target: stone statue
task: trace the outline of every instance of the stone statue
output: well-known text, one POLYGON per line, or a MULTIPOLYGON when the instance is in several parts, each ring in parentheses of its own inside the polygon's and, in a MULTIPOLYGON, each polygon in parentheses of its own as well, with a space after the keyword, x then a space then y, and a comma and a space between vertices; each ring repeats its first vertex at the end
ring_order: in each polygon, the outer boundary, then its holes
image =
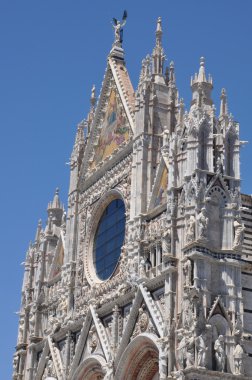
POLYGON ((186 229, 186 242, 189 243, 193 242, 195 239, 195 219, 193 215, 191 215, 188 223, 186 229))
POLYGON ((166 229, 163 234, 162 239, 162 251, 163 255, 165 255, 171 253, 171 233, 170 229, 166 229))
POLYGON ((89 342, 90 350, 92 354, 96 349, 98 344, 96 332, 95 327, 93 326, 90 331, 89 334, 90 341, 89 342))
POLYGON ((233 334, 238 337, 242 337, 241 336, 243 332, 243 327, 241 318, 239 313, 237 313, 237 316, 236 321, 234 327, 234 332, 233 334))
POLYGON ((168 129, 164 129, 163 134, 163 146, 169 146, 169 131, 168 129))
POLYGON ((183 332, 179 332, 178 334, 178 338, 179 342, 177 349, 177 359, 179 366, 180 369, 184 369, 184 362, 186 350, 186 337, 181 333, 183 332))
POLYGON ((208 224, 209 218, 208 220, 206 208, 203 207, 199 215, 198 216, 198 238, 201 239, 206 239, 207 237, 207 230, 208 224))
POLYGON ((125 10, 123 14, 122 21, 123 22, 118 21, 116 18, 113 18, 113 21, 114 25, 113 25, 115 33, 115 40, 114 44, 119 45, 123 42, 123 28, 126 23, 127 15, 127 11, 125 10))
POLYGON ((245 229, 243 225, 237 220, 235 220, 234 223, 234 240, 233 249, 237 249, 241 248, 241 247, 243 243, 244 235, 244 231, 245 229))
POLYGON ((195 343, 197 350, 197 355, 198 353, 197 360, 197 366, 200 367, 205 368, 206 364, 206 352, 208 348, 206 346, 204 338, 202 334, 195 338, 195 343))
POLYGON ((224 372, 225 366, 226 356, 224 346, 224 339, 223 335, 219 335, 219 336, 215 342, 214 346, 216 363, 216 367, 217 371, 224 372))
POLYGON ((188 257, 187 259, 183 266, 184 280, 184 285, 188 287, 191 286, 191 282, 192 268, 192 263, 190 259, 188 257))
POLYGON ((222 161, 220 155, 217 159, 216 164, 217 171, 218 173, 222 173, 223 175, 223 166, 222 161))
POLYGON ((235 348, 233 353, 234 359, 234 363, 235 375, 242 375, 244 371, 243 368, 243 361, 244 351, 241 345, 239 344, 237 344, 235 348))
POLYGON ((195 360, 195 339, 192 332, 190 330, 190 334, 188 340, 187 338, 186 351, 186 368, 194 366, 195 360))
POLYGON ((14 373, 17 372, 18 368, 18 363, 19 359, 17 355, 16 354, 13 358, 13 371, 14 373))
POLYGON ((139 273, 140 277, 146 277, 145 262, 144 258, 143 257, 140 261, 139 269, 139 273))

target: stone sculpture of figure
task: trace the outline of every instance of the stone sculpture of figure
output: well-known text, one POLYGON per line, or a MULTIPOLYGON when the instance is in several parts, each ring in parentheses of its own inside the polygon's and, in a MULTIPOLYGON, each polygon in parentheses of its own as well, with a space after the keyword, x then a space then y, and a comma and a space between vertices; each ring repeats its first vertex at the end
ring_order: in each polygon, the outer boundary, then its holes
POLYGON ((145 262, 144 258, 143 257, 140 261, 139 269, 139 273, 140 277, 146 277, 145 262))
POLYGON ((115 44, 120 45, 122 43, 123 39, 123 28, 126 23, 127 15, 127 11, 125 10, 123 14, 122 21, 123 22, 118 21, 117 19, 113 18, 113 21, 114 25, 113 25, 115 33, 115 44))
POLYGON ((197 350, 197 355, 198 353, 197 360, 197 366, 200 367, 205 368, 206 364, 206 353, 207 349, 203 335, 202 334, 197 337, 196 336, 195 342, 197 350))
POLYGON ((24 319, 20 319, 19 327, 18 338, 18 343, 22 343, 23 341, 24 325, 24 319))
POLYGON ((96 332, 94 327, 92 327, 89 333, 90 340, 89 344, 91 353, 92 353, 96 350, 97 346, 98 345, 96 332))
POLYGON ((195 239, 195 219, 193 215, 191 215, 189 221, 187 225, 186 232, 186 242, 189 243, 193 242, 195 239))
POLYGON ((36 310, 34 305, 33 304, 31 311, 31 312, 29 320, 29 324, 30 334, 31 336, 34 335, 35 331, 35 316, 36 310))
POLYGON ((190 259, 188 258, 184 264, 183 266, 184 280, 184 285, 188 287, 191 286, 191 282, 192 268, 192 264, 190 259))
POLYGON ((234 335, 238 337, 242 337, 241 336, 243 332, 243 326, 241 318, 239 313, 237 313, 237 316, 234 328, 234 335))
POLYGON ((195 339, 192 332, 190 332, 190 335, 188 339, 187 338, 186 351, 186 368, 194 366, 195 362, 195 339))
POLYGON ((223 166, 220 156, 217 158, 216 165, 218 174, 219 173, 223 173, 223 166))
POLYGON ((168 146, 169 144, 169 131, 168 129, 164 129, 163 136, 163 146, 168 146))
POLYGON ((225 366, 225 356, 224 341, 224 337, 221 335, 219 335, 219 336, 215 342, 214 346, 216 363, 216 367, 217 371, 224 372, 225 366))
POLYGON ((243 243, 244 235, 244 229, 245 229, 243 225, 237 220, 235 220, 234 223, 234 240, 233 249, 237 249, 241 248, 241 247, 243 243))
POLYGON ((234 355, 234 363, 235 375, 242 375, 243 373, 243 362, 244 352, 242 346, 239 344, 237 344, 234 350, 233 357, 234 355))
POLYGON ((198 235, 199 239, 206 239, 207 237, 207 232, 208 222, 209 220, 207 216, 207 212, 205 208, 203 207, 199 215, 198 216, 198 235))
POLYGON ((178 343, 177 352, 177 359, 179 366, 180 369, 184 369, 184 362, 186 350, 186 337, 180 332, 178 335, 179 345, 178 343))
POLYGON ((163 234, 162 239, 162 251, 163 255, 165 255, 171 253, 171 233, 170 229, 166 229, 163 234))
POLYGON ((13 359, 13 371, 14 373, 18 371, 18 357, 16 354, 13 359))

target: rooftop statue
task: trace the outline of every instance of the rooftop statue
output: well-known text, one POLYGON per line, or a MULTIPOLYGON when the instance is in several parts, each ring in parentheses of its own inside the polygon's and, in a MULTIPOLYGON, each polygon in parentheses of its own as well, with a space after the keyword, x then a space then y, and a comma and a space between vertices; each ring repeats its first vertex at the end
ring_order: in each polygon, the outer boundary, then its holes
POLYGON ((121 23, 120 21, 119 21, 115 18, 113 18, 113 23, 114 23, 113 27, 115 32, 115 39, 114 44, 117 45, 121 45, 123 41, 123 28, 126 23, 127 16, 127 12, 125 9, 124 11, 121 23))

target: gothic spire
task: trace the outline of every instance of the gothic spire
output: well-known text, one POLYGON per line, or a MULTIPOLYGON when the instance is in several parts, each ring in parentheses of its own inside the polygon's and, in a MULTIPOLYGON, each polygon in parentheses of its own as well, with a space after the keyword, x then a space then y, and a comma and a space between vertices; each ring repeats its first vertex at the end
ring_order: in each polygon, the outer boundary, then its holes
POLYGON ((155 81, 161 83, 165 83, 163 75, 163 69, 165 56, 164 54, 164 50, 162 46, 162 32, 161 17, 159 17, 157 21, 156 34, 156 43, 152 53, 152 74, 154 75, 155 81))
POLYGON ((40 233, 42 229, 42 221, 43 220, 39 219, 37 228, 35 238, 35 243, 38 243, 39 242, 40 234, 40 233))
POLYGON ((212 106, 211 92, 213 87, 213 84, 212 77, 209 75, 207 80, 205 69, 205 58, 201 56, 200 61, 200 66, 198 74, 196 72, 194 76, 194 77, 191 78, 191 86, 193 94, 192 105, 196 104, 200 107, 205 106, 203 105, 212 106))
POLYGON ((96 101, 97 101, 96 94, 96 90, 95 85, 93 85, 91 90, 90 105, 90 110, 88 116, 87 123, 88 121, 88 129, 87 133, 89 134, 91 125, 94 117, 96 101))
POLYGON ((60 200, 59 195, 59 188, 56 188, 55 194, 52 202, 49 202, 47 210, 48 214, 55 223, 56 225, 60 225, 64 209, 63 205, 60 200))

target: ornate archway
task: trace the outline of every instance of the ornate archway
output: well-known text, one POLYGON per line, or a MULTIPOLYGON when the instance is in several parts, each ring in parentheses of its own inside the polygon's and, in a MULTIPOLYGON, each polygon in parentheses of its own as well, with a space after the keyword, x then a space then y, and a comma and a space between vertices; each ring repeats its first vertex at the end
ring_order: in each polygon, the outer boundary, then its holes
POLYGON ((150 334, 144 334, 137 337, 128 345, 123 354, 119 362, 116 373, 115 378, 117 380, 155 380, 159 378, 158 374, 159 370, 159 351, 157 345, 155 341, 155 337, 150 334))
POLYGON ((97 355, 97 357, 90 357, 84 360, 80 365, 75 372, 73 376, 73 380, 100 380, 104 379, 105 373, 102 367, 106 364, 105 359, 97 355))

